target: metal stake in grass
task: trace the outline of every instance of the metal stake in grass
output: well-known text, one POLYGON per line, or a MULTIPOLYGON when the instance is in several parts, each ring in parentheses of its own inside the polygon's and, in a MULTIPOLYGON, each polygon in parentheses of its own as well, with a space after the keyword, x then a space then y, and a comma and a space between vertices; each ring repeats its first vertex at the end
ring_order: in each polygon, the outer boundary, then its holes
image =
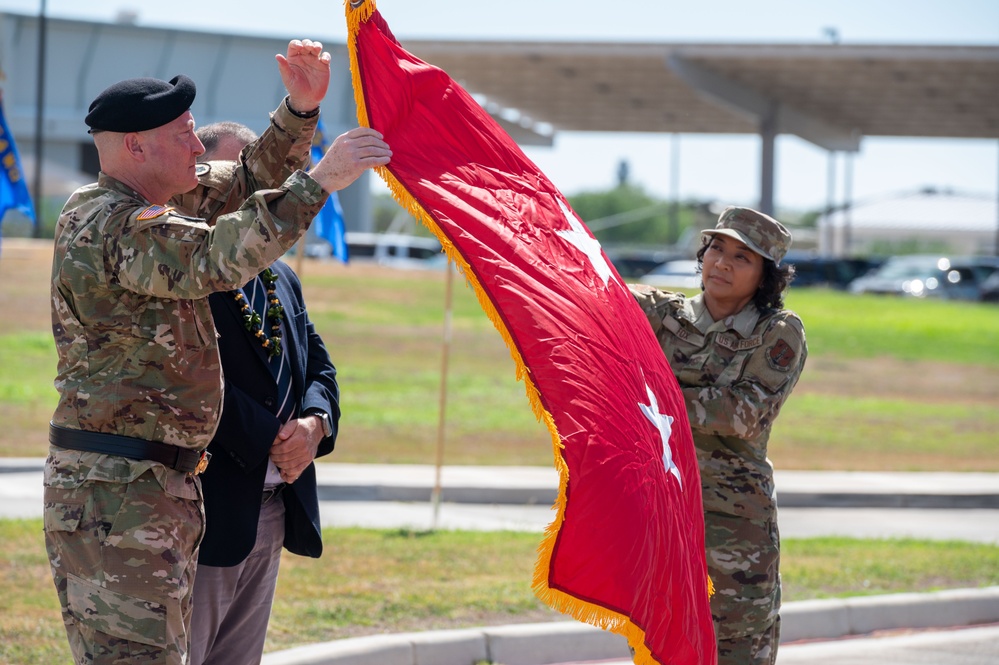
POLYGON ((438 526, 439 513, 441 497, 441 480, 445 434, 447 381, 449 352, 451 340, 452 322, 452 310, 454 270, 449 260, 446 269, 445 311, 442 348, 442 361, 439 400, 439 413, 435 478, 435 482, 431 498, 433 509, 432 529, 436 530, 438 526))

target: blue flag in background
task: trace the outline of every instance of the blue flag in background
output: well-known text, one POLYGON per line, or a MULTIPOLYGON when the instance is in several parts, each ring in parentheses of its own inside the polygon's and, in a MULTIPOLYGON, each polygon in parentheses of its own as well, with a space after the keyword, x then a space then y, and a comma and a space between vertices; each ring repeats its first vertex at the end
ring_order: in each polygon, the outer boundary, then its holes
MULTIPOLYGON (((333 191, 314 221, 316 234, 329 242, 332 246, 332 252, 335 257, 344 263, 348 262, 348 250, 345 238, 345 229, 342 211, 337 193, 333 191)), ((320 160, 329 146, 321 117, 318 122, 311 150, 312 167, 320 160)))
POLYGON ((24 179, 20 161, 13 137, 8 128, 1 103, 0 104, 0 225, 7 211, 11 209, 17 209, 32 220, 34 226, 38 224, 33 205, 24 179))

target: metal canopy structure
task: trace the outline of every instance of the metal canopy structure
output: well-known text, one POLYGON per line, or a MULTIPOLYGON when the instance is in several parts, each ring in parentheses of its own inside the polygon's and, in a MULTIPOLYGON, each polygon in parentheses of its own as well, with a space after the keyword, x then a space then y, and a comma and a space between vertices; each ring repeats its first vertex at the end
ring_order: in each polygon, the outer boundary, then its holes
POLYGON ((761 134, 761 208, 773 212, 773 139, 779 134, 792 134, 830 151, 857 151, 863 136, 999 138, 999 47, 977 46, 610 43, 528 42, 488 42, 403 40, 403 45, 416 56, 446 71, 470 92, 508 110, 505 114, 526 130, 536 129, 538 143, 551 142, 551 131, 572 131, 761 134))

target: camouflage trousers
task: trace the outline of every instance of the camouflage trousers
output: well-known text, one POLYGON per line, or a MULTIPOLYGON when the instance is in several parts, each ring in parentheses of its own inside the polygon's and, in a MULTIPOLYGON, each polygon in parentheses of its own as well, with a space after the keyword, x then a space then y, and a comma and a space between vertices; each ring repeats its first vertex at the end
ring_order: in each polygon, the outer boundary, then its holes
POLYGON ((780 545, 775 514, 771 520, 759 521, 708 511, 705 516, 707 560, 708 570, 715 588, 711 606, 719 648, 719 665, 771 665, 775 662, 779 643, 780 624, 779 615, 781 596, 779 569, 780 545))
POLYGON ((204 515, 201 499, 182 498, 166 492, 151 469, 128 482, 86 480, 76 487, 45 486, 44 516, 45 541, 69 641, 76 665, 105 664, 148 664, 183 665, 188 659, 193 583, 196 570, 197 550, 204 532, 204 515))

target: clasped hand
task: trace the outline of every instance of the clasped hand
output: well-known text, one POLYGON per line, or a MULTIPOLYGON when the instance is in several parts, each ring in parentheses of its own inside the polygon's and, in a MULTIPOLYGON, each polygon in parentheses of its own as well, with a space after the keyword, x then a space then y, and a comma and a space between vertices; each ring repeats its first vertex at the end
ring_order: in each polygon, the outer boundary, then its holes
POLYGON ((273 443, 269 454, 271 460, 279 470, 283 481, 287 483, 294 483, 315 458, 319 443, 324 435, 318 419, 312 415, 301 418, 293 419, 284 424, 279 431, 273 443))

